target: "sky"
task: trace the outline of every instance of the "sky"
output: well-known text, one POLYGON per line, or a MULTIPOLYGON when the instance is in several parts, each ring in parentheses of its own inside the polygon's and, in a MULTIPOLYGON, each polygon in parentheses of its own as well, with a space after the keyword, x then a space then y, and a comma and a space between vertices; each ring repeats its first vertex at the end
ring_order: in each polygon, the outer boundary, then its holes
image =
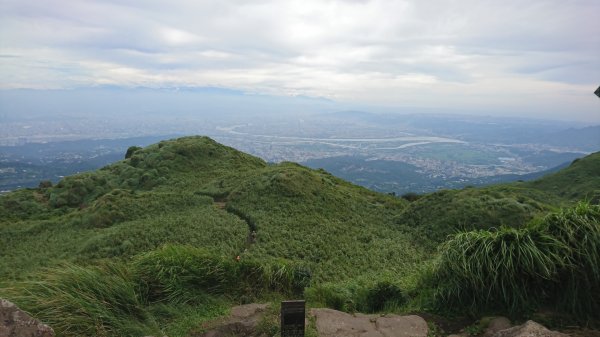
POLYGON ((394 107, 413 107, 473 111, 489 114, 575 120, 600 123, 600 101, 593 93, 600 83, 600 0, 448 0, 444 1, 358 0, 172 0, 168 1, 148 0, 0 0, 0 89, 70 89, 99 87, 176 89, 182 87, 216 87, 258 95, 319 97, 348 104, 394 107))

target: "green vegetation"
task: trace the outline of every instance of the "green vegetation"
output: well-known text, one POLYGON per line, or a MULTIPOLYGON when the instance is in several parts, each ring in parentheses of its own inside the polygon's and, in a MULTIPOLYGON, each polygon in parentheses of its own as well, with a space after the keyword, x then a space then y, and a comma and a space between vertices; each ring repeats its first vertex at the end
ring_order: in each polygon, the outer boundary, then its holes
POLYGON ((477 311, 500 310, 514 315, 523 314, 542 305, 551 306, 560 311, 591 318, 598 313, 600 305, 600 207, 583 203, 576 206, 548 216, 539 222, 533 222, 520 229, 504 227, 494 231, 474 231, 457 234, 442 245, 440 255, 426 282, 433 283, 435 291, 434 299, 441 308, 462 308, 477 311))
MULTIPOLYGON (((141 148, 130 148, 125 159, 94 172, 67 177, 56 185, 42 184, 39 188, 19 190, 0 197, 0 297, 6 297, 51 324, 61 336, 129 336, 154 335, 185 336, 208 320, 221 316, 234 304, 304 296, 311 305, 324 305, 342 310, 368 312, 397 311, 427 311, 466 314, 479 310, 525 316, 541 307, 550 307, 558 313, 593 320, 599 311, 600 257, 599 212, 594 192, 600 190, 598 153, 578 161, 566 170, 536 182, 442 191, 430 194, 399 197, 376 193, 343 181, 322 170, 313 170, 291 163, 268 165, 259 159, 221 145, 205 137, 186 137, 141 148), (577 181, 576 189, 568 185, 577 181), (589 203, 576 203, 585 198, 589 203)), ((276 332, 278 325, 264 321, 264 331, 276 332)))
POLYGON ((160 331, 157 325, 142 306, 142 299, 138 296, 137 285, 133 280, 132 276, 125 268, 117 266, 107 266, 86 268, 73 265, 65 265, 42 273, 33 281, 18 283, 12 288, 5 289, 6 295, 17 302, 24 308, 49 324, 59 333, 66 336, 115 336, 120 335, 139 336, 149 333, 160 331))
POLYGON ((585 199, 596 203, 600 202, 600 175, 598 174, 600 165, 600 152, 596 152, 586 157, 580 159, 576 159, 570 166, 565 169, 532 182, 526 183, 525 186, 539 190, 571 200, 578 200, 585 199))
POLYGON ((498 185, 479 189, 467 188, 460 190, 444 190, 426 195, 412 202, 396 221, 399 224, 407 225, 421 232, 421 236, 433 238, 435 244, 444 241, 448 235, 461 231, 467 231, 475 229, 483 229, 498 228, 504 226, 521 227, 535 217, 542 215, 556 208, 562 202, 559 198, 540 191, 524 188, 517 185, 498 185))
POLYGON ((344 283, 325 283, 314 286, 306 290, 305 294, 309 301, 315 304, 347 312, 360 312, 369 313, 398 310, 406 303, 407 297, 400 285, 388 279, 383 278, 375 281, 361 279, 343 282, 344 283))
POLYGON ((269 291, 275 291, 287 295, 299 295, 310 282, 310 272, 302 266, 295 263, 280 261, 262 262, 245 260, 237 262, 231 259, 220 258, 202 249, 182 246, 165 246, 163 248, 140 255, 133 264, 134 270, 140 281, 144 286, 147 298, 151 301, 158 301, 165 299, 171 302, 194 303, 197 296, 201 299, 207 294, 224 294, 235 299, 241 297, 252 298, 269 291))

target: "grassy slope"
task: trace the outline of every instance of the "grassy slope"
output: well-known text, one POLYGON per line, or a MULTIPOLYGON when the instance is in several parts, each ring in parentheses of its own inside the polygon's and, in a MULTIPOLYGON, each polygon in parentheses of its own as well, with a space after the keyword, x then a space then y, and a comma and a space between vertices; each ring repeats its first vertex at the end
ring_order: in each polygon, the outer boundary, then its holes
POLYGON ((314 171, 292 163, 268 166, 260 160, 220 145, 206 138, 186 138, 157 144, 134 153, 132 157, 94 172, 68 177, 54 187, 41 190, 22 190, 3 197, 1 254, 10 257, 0 262, 1 271, 12 278, 21 278, 27 272, 65 260, 85 263, 98 258, 127 257, 156 248, 165 243, 178 243, 211 248, 218 254, 233 258, 239 254, 245 258, 280 258, 304 261, 311 268, 315 280, 334 280, 372 273, 384 269, 399 272, 423 259, 423 252, 418 245, 411 244, 406 232, 391 220, 404 209, 406 201, 373 192, 338 179, 323 171, 314 171), (248 244, 247 239, 250 229, 247 222, 256 228, 256 243, 248 244))
POLYGON ((526 183, 525 186, 552 194, 568 200, 578 200, 583 199, 592 200, 596 202, 600 201, 600 152, 596 152, 583 158, 575 160, 570 166, 556 173, 551 174, 533 182, 526 183))
POLYGON ((209 139, 199 137, 159 143, 137 152, 130 158, 94 172, 68 177, 55 186, 47 189, 21 190, 2 197, 0 212, 0 255, 10 257, 0 259, 0 272, 10 278, 20 278, 42 266, 51 266, 62 261, 88 262, 96 258, 126 257, 155 248, 167 242, 190 244, 209 248, 220 254, 234 256, 242 247, 248 231, 246 223, 235 216, 219 210, 214 206, 212 198, 193 193, 195 184, 224 172, 241 172, 267 166, 261 160, 220 145, 209 139))
POLYGON ((555 211, 558 207, 570 205, 580 200, 587 200, 597 204, 600 199, 600 153, 596 153, 574 161, 569 167, 531 182, 522 182, 506 184, 500 184, 482 188, 467 188, 460 190, 444 190, 428 194, 411 203, 397 220, 398 224, 403 224, 416 228, 425 235, 434 238, 435 243, 444 241, 447 235, 466 230, 497 228, 502 226, 521 227, 534 218, 545 215, 550 211, 555 211))
MULTIPOLYGON (((313 170, 291 163, 268 165, 261 160, 221 145, 205 137, 188 137, 156 144, 133 152, 130 157, 95 172, 68 177, 54 187, 16 191, 0 198, 0 272, 6 280, 40 279, 40 267, 61 266, 66 261, 88 266, 111 260, 126 264, 141 253, 153 251, 167 243, 200 247, 227 262, 240 254, 243 261, 296 261, 312 270, 312 284, 346 282, 354 280, 414 279, 420 264, 433 256, 432 248, 458 229, 485 229, 504 225, 518 227, 535 217, 599 188, 597 154, 577 162, 568 169, 536 182, 432 193, 412 202, 373 192, 346 182, 320 170, 313 170), (256 230, 255 240, 248 238, 251 230, 256 230), (568 186, 572 181, 581 182, 576 187, 568 186)), ((159 310, 156 315, 167 317, 183 315, 182 320, 160 322, 161 326, 193 326, 208 316, 203 312, 222 312, 223 303, 218 302, 213 310, 196 311, 184 306, 171 304, 159 310)))
POLYGON ((564 202, 559 198, 550 194, 517 185, 497 185, 483 188, 467 188, 460 190, 444 190, 425 195, 417 200, 412 202, 396 221, 400 224, 404 224, 417 229, 422 235, 434 239, 435 244, 445 240, 446 236, 464 230, 497 228, 502 226, 521 227, 533 218, 544 214, 564 202))

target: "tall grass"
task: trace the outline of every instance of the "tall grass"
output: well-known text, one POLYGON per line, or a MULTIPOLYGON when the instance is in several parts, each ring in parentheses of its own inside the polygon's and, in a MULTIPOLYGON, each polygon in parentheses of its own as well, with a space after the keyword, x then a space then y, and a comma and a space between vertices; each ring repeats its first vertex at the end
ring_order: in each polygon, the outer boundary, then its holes
POLYGON ((393 311, 401 307, 407 301, 407 296, 397 283, 384 278, 376 278, 373 280, 355 280, 338 283, 321 283, 307 289, 306 296, 307 300, 314 305, 321 306, 321 305, 338 310, 349 312, 365 312, 370 313, 386 311, 393 311))
POLYGON ((540 285, 545 281, 552 281, 559 267, 567 264, 566 255, 567 247, 548 234, 533 233, 525 229, 503 228, 497 231, 475 231, 457 234, 443 245, 439 263, 435 276, 440 283, 435 296, 446 306, 455 306, 468 307, 474 312, 482 308, 496 308, 513 313, 526 310, 533 305, 542 294, 540 285))
POLYGON ((440 254, 432 272, 426 279, 433 284, 435 302, 439 308, 465 308, 474 313, 481 310, 503 311, 515 315, 524 313, 544 305, 550 305, 561 311, 586 317, 597 316, 600 299, 599 285, 600 237, 600 206, 594 206, 581 202, 576 207, 563 210, 521 229, 507 228, 491 231, 474 231, 457 234, 441 246, 440 254))
POLYGON ((56 269, 47 270, 38 281, 22 282, 11 288, 0 289, 2 296, 10 299, 18 305, 54 328, 60 336, 139 336, 159 333, 160 331, 143 307, 142 301, 138 295, 136 282, 132 280, 130 273, 123 267, 112 265, 102 267, 88 268, 68 264, 56 269))
POLYGON ((560 270, 558 280, 555 286, 556 304, 559 308, 580 316, 588 316, 593 313, 600 319, 600 205, 593 206, 586 203, 580 203, 576 206, 565 210, 560 213, 550 215, 545 220, 543 225, 545 230, 569 247, 569 263, 560 270))
MULTIPOLYGON (((13 283, 11 287, 0 288, 0 297, 7 298, 51 326, 62 336, 127 336, 162 335, 157 323, 165 323, 164 318, 148 309, 163 307, 167 309, 196 308, 194 312, 210 312, 222 299, 226 302, 238 302, 242 299, 253 300, 274 292, 286 295, 300 295, 310 283, 310 273, 300 265, 284 261, 271 261, 263 262, 230 260, 211 253, 203 249, 187 246, 167 245, 157 250, 139 255, 128 265, 112 263, 94 267, 85 267, 69 264, 65 264, 38 275, 38 280, 13 283)), ((186 323, 184 318, 178 325, 186 323)))
POLYGON ((257 296, 267 291, 276 291, 286 294, 299 294, 310 284, 310 272, 300 265, 286 261, 273 261, 261 262, 249 260, 237 261, 214 255, 203 249, 189 246, 168 245, 156 250, 139 256, 134 262, 134 269, 146 290, 147 296, 151 301, 194 302, 196 298, 202 298, 207 294, 223 294, 235 297, 246 296, 257 296))

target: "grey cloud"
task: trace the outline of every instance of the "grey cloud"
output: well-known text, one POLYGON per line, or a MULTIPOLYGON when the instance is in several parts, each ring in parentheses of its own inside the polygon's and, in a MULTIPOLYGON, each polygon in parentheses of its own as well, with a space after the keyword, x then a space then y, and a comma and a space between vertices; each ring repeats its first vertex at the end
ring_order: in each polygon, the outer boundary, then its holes
MULTIPOLYGON (((26 87, 69 87, 106 85, 169 87, 217 85, 242 91, 325 96, 343 100, 376 103, 385 98, 387 104, 433 104, 427 98, 436 93, 440 105, 449 104, 479 107, 486 105, 480 97, 486 97, 488 105, 510 102, 515 106, 521 105, 533 91, 555 90, 553 107, 572 106, 571 92, 576 92, 600 79, 597 68, 589 70, 600 54, 600 21, 597 16, 600 11, 600 3, 591 0, 571 1, 545 0, 520 1, 468 0, 456 2, 438 1, 379 0, 312 1, 308 0, 206 1, 112 0, 108 1, 4 0, 0 3, 0 54, 18 56, 0 66, 3 88, 26 87)), ((592 105, 580 105, 583 112, 591 115, 592 105)))

